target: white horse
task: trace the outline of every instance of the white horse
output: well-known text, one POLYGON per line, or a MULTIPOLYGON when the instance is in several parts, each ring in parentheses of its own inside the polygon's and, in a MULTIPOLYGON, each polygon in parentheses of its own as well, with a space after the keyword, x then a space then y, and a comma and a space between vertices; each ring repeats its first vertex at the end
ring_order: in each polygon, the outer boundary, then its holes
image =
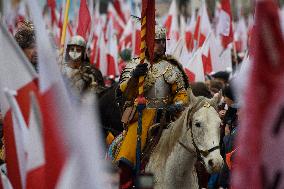
POLYGON ((169 125, 167 129, 164 130, 157 145, 150 156, 148 164, 146 165, 145 172, 153 173, 154 175, 155 189, 183 189, 187 188, 194 189, 198 189, 198 183, 196 171, 194 166, 198 156, 202 158, 206 168, 209 173, 215 172, 219 171, 223 163, 223 160, 220 154, 219 144, 220 138, 220 125, 221 121, 216 110, 213 108, 217 106, 220 96, 214 96, 211 100, 203 97, 195 97, 190 90, 189 95, 190 101, 189 105, 182 114, 179 119, 169 125))

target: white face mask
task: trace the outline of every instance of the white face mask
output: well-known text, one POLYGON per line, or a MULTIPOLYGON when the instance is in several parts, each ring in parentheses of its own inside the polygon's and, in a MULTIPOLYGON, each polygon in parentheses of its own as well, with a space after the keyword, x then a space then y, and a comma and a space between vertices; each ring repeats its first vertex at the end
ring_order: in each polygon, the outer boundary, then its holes
POLYGON ((73 61, 78 59, 79 58, 80 58, 82 53, 80 52, 73 51, 69 51, 69 55, 70 57, 73 61))

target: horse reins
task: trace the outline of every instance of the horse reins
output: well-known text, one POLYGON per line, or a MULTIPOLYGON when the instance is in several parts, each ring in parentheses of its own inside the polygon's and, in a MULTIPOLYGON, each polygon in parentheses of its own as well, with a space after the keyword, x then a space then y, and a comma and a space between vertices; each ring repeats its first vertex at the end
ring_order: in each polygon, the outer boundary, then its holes
MULTIPOLYGON (((215 146, 211 148, 208 150, 200 150, 196 144, 193 136, 192 127, 192 122, 193 114, 197 112, 201 107, 205 107, 209 108, 211 106, 213 107, 209 102, 202 100, 201 101, 196 103, 196 105, 190 110, 192 110, 188 116, 189 124, 188 130, 190 129, 191 131, 192 143, 195 148, 197 155, 198 158, 201 158, 201 154, 204 157, 206 157, 212 152, 218 149, 220 149, 220 146, 215 146)), ((185 149, 189 152, 191 153, 193 152, 190 148, 185 145, 180 141, 177 142, 185 149)))

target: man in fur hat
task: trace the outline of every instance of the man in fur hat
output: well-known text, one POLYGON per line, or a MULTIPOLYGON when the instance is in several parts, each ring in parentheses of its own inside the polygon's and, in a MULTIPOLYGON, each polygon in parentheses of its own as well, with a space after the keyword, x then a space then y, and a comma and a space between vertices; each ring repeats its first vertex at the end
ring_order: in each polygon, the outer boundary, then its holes
POLYGON ((38 70, 38 62, 36 44, 35 31, 32 23, 28 21, 24 20, 19 26, 14 36, 16 41, 21 48, 28 59, 31 63, 37 72, 38 70))
MULTIPOLYGON (((147 101, 146 107, 143 111, 142 121, 141 150, 145 147, 148 130, 154 124, 160 122, 162 113, 165 109, 170 110, 171 115, 181 112, 183 110, 183 106, 188 103, 188 99, 186 90, 189 84, 186 75, 183 70, 180 63, 177 60, 170 56, 165 55, 166 49, 166 29, 156 25, 155 30, 154 62, 151 66, 148 59, 145 60, 145 64, 140 64, 140 59, 138 58, 127 64, 121 75, 119 89, 125 99, 126 97, 125 111, 122 119, 125 125, 125 130, 122 143, 118 153, 115 154, 113 158, 122 171, 121 183, 123 184, 131 182, 136 161, 136 144, 138 120, 138 114, 134 105, 134 101, 138 94, 138 81, 140 76, 145 76, 144 91, 144 95, 147 101)), ((148 53, 146 51, 146 58, 148 53)))

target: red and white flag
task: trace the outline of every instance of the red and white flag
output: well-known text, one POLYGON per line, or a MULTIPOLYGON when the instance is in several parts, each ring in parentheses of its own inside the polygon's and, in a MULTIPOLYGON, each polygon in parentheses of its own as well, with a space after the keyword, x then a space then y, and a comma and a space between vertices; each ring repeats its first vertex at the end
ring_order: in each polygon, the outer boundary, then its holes
POLYGON ((237 22, 234 34, 234 41, 237 53, 238 52, 244 52, 247 48, 248 39, 247 32, 248 32, 247 29, 244 18, 243 17, 237 22))
POLYGON ((11 182, 12 186, 16 189, 21 189, 23 186, 23 180, 20 171, 20 167, 18 158, 17 147, 17 143, 15 143, 15 137, 13 129, 13 118, 11 110, 11 107, 5 97, 4 90, 6 88, 10 90, 16 91, 17 94, 16 99, 24 118, 25 122, 28 123, 30 106, 30 101, 29 94, 31 91, 38 92, 38 87, 36 81, 37 76, 35 71, 32 67, 30 63, 25 56, 8 31, 4 27, 0 22, 0 36, 1 40, 0 49, 0 68, 0 97, 1 111, 3 116, 4 122, 4 132, 6 152, 8 176, 11 182))
POLYGON ((214 39, 213 40, 213 35, 215 34, 211 33, 207 36, 207 37, 201 49, 201 57, 203 65, 204 75, 206 74, 210 74, 213 70, 212 60, 211 53, 212 49, 211 51, 211 45, 214 39))
POLYGON ((43 127, 42 122, 42 116, 39 107, 38 101, 36 95, 35 96, 32 92, 30 96, 31 100, 31 106, 29 122, 28 127, 27 146, 27 150, 28 158, 27 156, 26 175, 26 188, 29 189, 44 189, 45 183, 45 158, 44 152, 42 131, 43 127))
POLYGON ((49 168, 45 170, 45 188, 54 188, 57 184, 63 168, 69 148, 66 143, 68 131, 67 126, 73 126, 65 109, 68 109, 70 115, 72 116, 72 110, 66 90, 64 86, 63 80, 57 64, 55 54, 50 43, 40 9, 36 0, 28 0, 29 9, 35 26, 39 67, 40 101, 40 109, 42 113, 43 133, 44 142, 45 166, 49 168))
POLYGON ((188 75, 189 79, 191 82, 195 82, 199 81, 203 82, 205 81, 203 65, 202 57, 202 53, 201 49, 199 49, 193 53, 195 54, 190 58, 190 57, 189 53, 187 56, 189 57, 187 59, 183 58, 186 60, 190 59, 184 63, 183 62, 183 66, 187 75, 188 75))
POLYGON ((168 15, 164 24, 165 27, 167 31, 167 38, 171 40, 177 42, 179 38, 179 33, 178 18, 178 14, 176 0, 173 0, 170 6, 168 15))
POLYGON ((202 1, 202 4, 200 9, 199 10, 197 19, 194 32, 194 40, 196 41, 197 45, 197 47, 201 47, 203 44, 206 38, 212 30, 211 25, 207 11, 207 9, 205 1, 202 1))
POLYGON ((193 50, 194 46, 194 28, 195 30, 196 21, 195 14, 193 13, 190 20, 189 24, 186 26, 185 37, 186 45, 189 52, 191 52, 193 50))
POLYGON ((117 14, 124 23, 125 25, 127 21, 123 12, 123 11, 122 7, 123 8, 121 0, 114 0, 113 3, 113 5, 117 13, 117 14))
POLYGON ((223 47, 226 48, 227 48, 228 44, 229 44, 233 42, 233 33, 232 18, 232 14, 231 9, 230 0, 221 0, 221 9, 219 14, 219 18, 218 22, 217 29, 218 34, 220 34, 222 38, 221 37, 223 47))
POLYGON ((284 143, 284 77, 284 42, 280 25, 278 11, 278 7, 275 1, 265 0, 261 1, 256 1, 256 10, 254 35, 253 43, 252 64, 247 88, 244 95, 245 99, 244 106, 241 113, 241 123, 238 130, 238 134, 236 144, 236 154, 233 161, 232 187, 235 189, 257 188, 261 189, 270 188, 284 188, 284 182, 283 178, 284 170, 284 149, 279 146, 284 143))
POLYGON ((119 40, 124 30, 126 23, 124 23, 115 9, 112 3, 109 3, 108 5, 107 16, 107 20, 108 22, 111 18, 113 20, 113 24, 115 29, 117 32, 117 37, 119 40))
POLYGON ((101 33, 101 36, 99 38, 98 48, 98 52, 96 58, 95 66, 100 70, 103 76, 107 76, 107 50, 105 40, 103 36, 103 33, 101 33))
POLYGON ((86 41, 88 38, 88 32, 90 32, 91 22, 91 18, 90 14, 86 0, 81 0, 80 5, 79 13, 79 17, 77 31, 77 35, 83 36, 86 41))
POLYGON ((109 20, 109 22, 107 26, 107 31, 106 35, 107 39, 107 52, 106 56, 107 62, 107 75, 110 76, 115 76, 119 75, 118 64, 118 49, 117 40, 115 34, 113 25, 112 20, 109 20))

